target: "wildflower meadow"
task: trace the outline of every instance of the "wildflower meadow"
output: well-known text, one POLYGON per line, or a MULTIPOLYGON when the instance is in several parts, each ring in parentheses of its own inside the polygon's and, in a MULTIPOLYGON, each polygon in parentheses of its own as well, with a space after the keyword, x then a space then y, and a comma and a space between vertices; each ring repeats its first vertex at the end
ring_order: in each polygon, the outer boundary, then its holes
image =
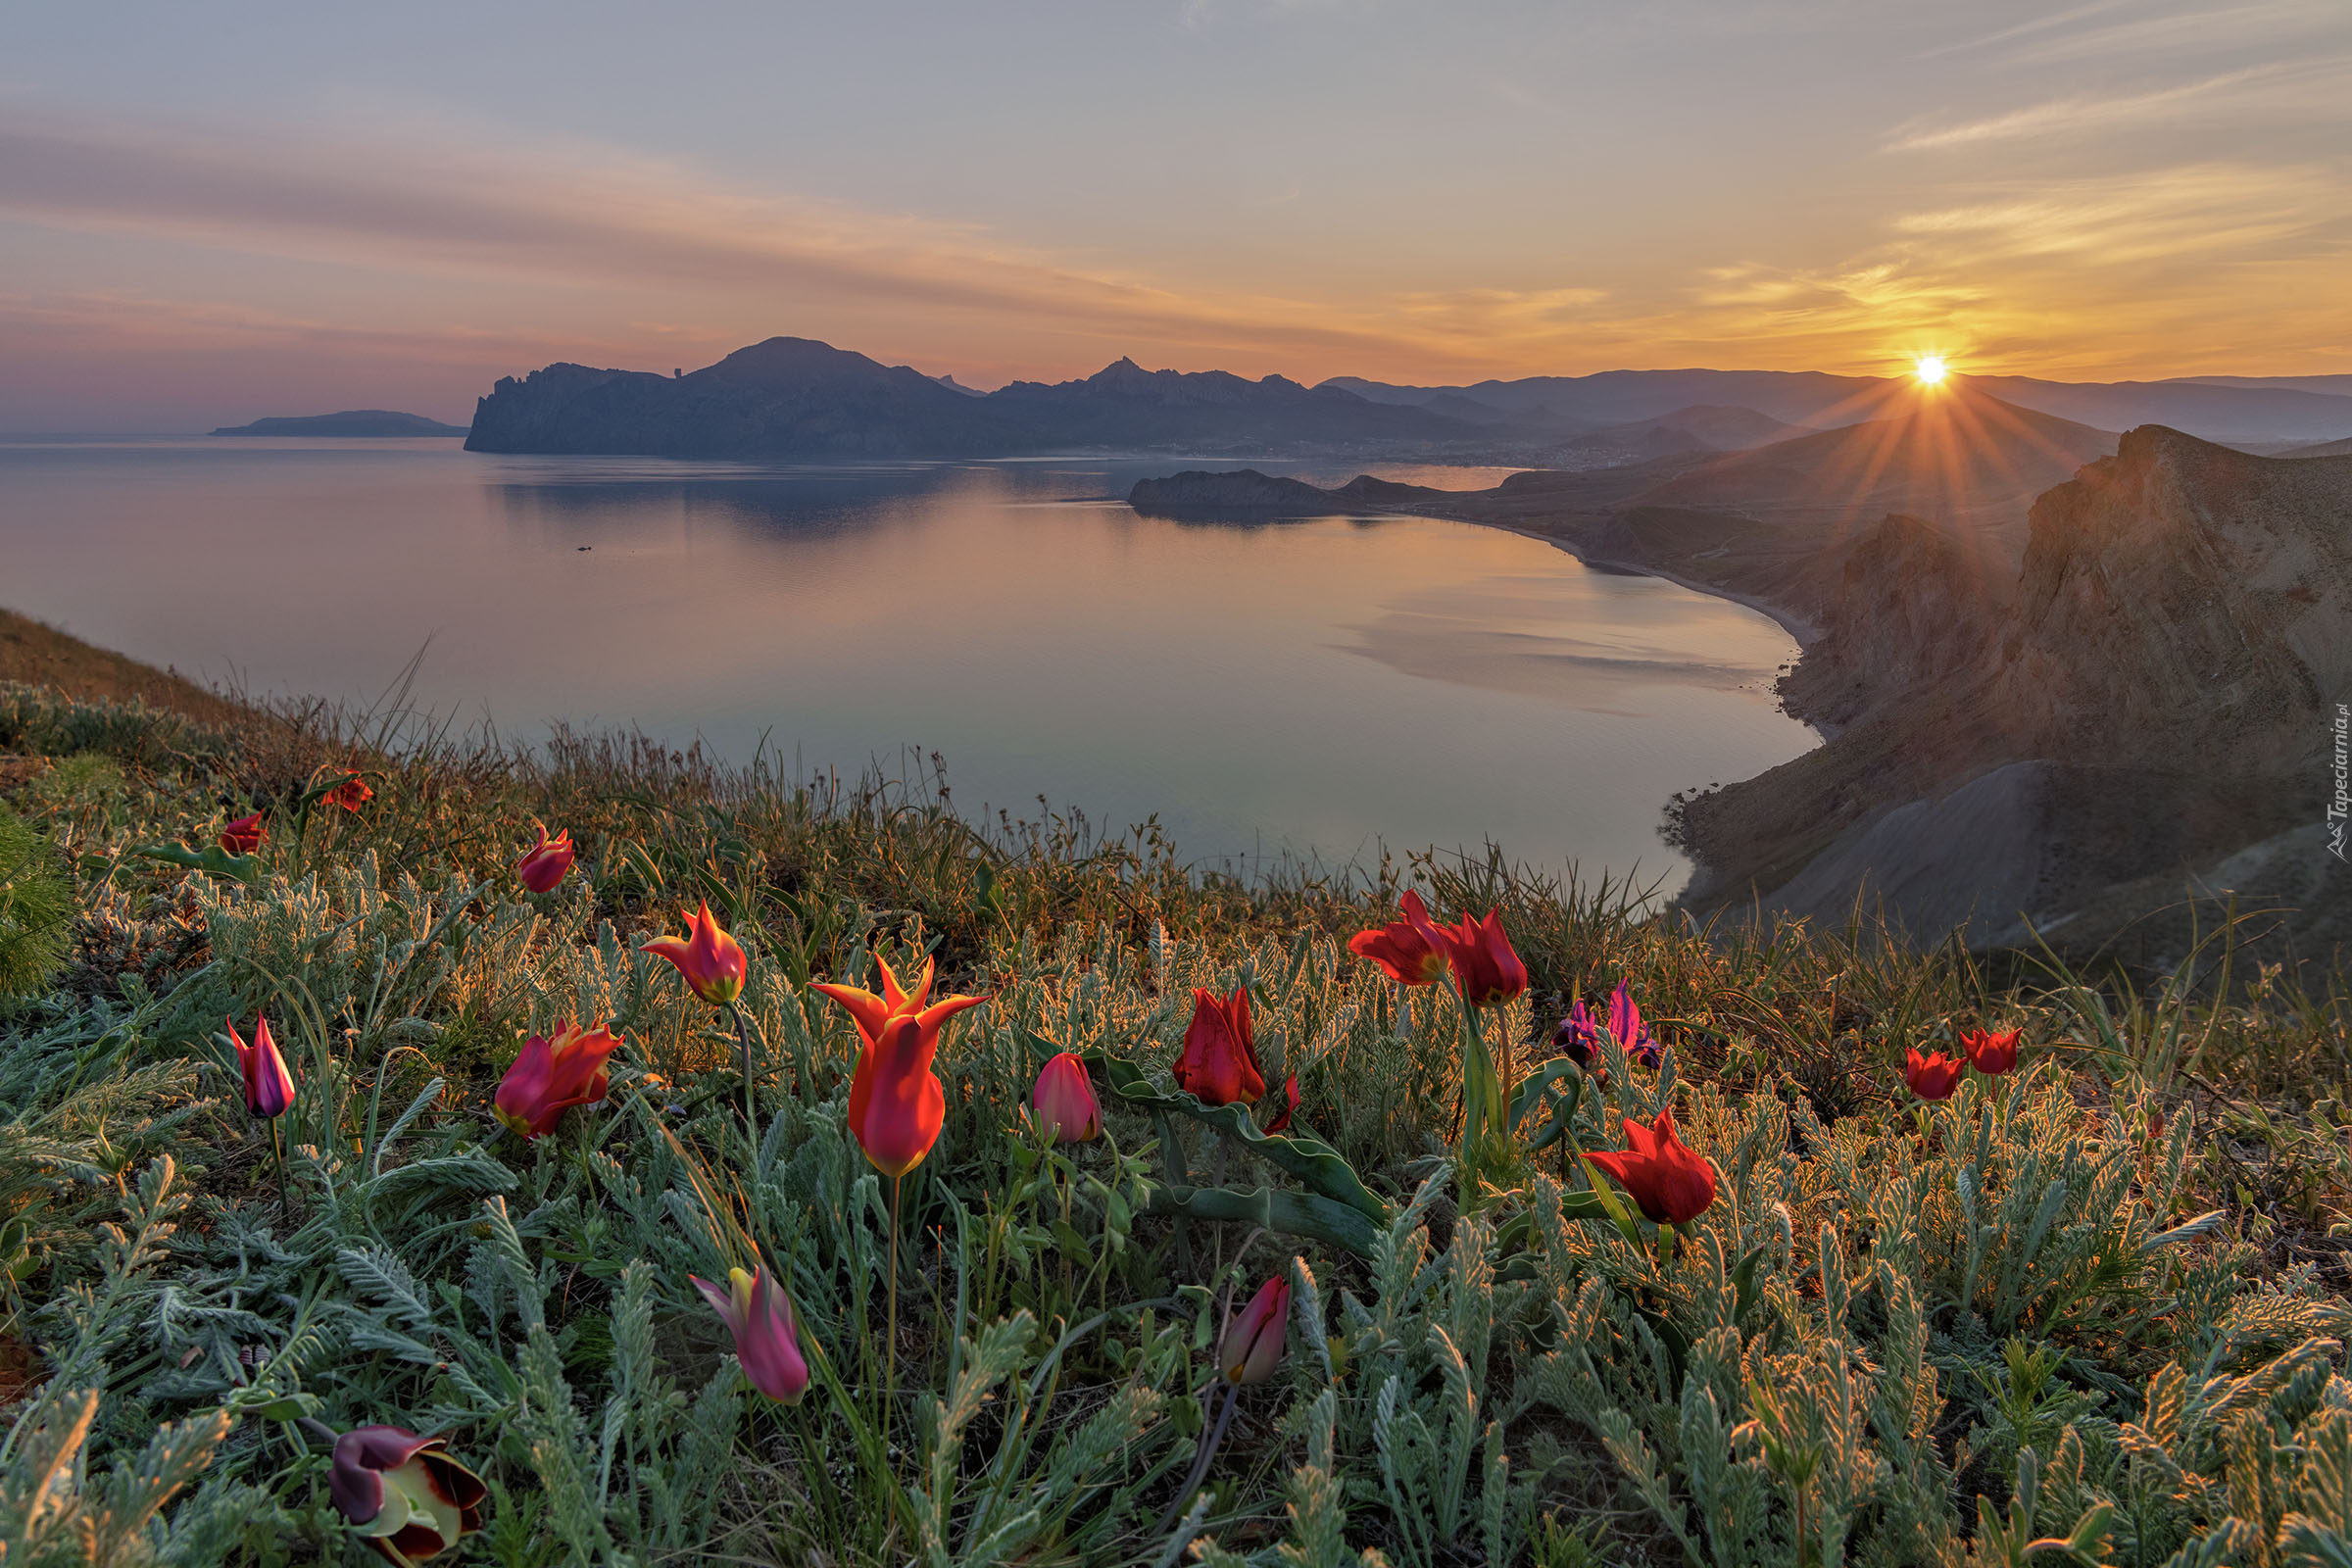
POLYGON ((1860 915, 1840 929, 1687 921, 1615 883, 1545 877, 1489 854, 1420 856, 1348 873, 1189 866, 1155 827, 961 813, 934 762, 852 782, 719 765, 635 738, 564 735, 536 752, 297 706, 223 724, 0 686, 0 1564, 949 1564, 1338 1565, 2352 1565, 2351 1119, 2343 977, 2235 966, 2230 927, 2174 976, 1901 947, 1860 915))

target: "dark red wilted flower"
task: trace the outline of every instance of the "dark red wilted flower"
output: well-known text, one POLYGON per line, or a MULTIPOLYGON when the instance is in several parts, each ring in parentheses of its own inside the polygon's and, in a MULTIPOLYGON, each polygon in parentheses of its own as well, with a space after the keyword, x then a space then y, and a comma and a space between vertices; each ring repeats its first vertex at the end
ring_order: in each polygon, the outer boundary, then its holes
POLYGON ((1934 1053, 1923 1055, 1916 1048, 1907 1050, 1905 1079, 1910 1092, 1922 1101, 1940 1102, 1952 1096, 1961 1080, 1964 1064, 1960 1058, 1934 1053))
POLYGON ((267 832, 263 811, 256 811, 248 815, 229 821, 224 827, 219 839, 220 846, 230 855, 244 855, 256 852, 266 840, 267 832))
POLYGON ((481 1506, 488 1489, 471 1470, 450 1457, 440 1438, 418 1436, 398 1427, 375 1425, 352 1429, 338 1437, 333 1449, 329 1481, 330 1496, 343 1515, 385 1558, 402 1568, 439 1555, 481 1527, 481 1506))
POLYGON ((294 1087, 289 1070, 270 1034, 266 1018, 257 1015, 254 1042, 248 1046, 231 1019, 224 1020, 237 1056, 248 1113, 260 1119, 272 1119, 286 1110, 294 1098, 294 1087))
POLYGON ((573 862, 575 853, 566 829, 550 838, 543 824, 534 823, 538 835, 537 843, 514 863, 520 881, 528 891, 539 894, 549 893, 559 884, 573 862))
POLYGON ((1274 1117, 1269 1120, 1262 1131, 1270 1136, 1288 1132, 1300 1102, 1298 1077, 1295 1073, 1288 1076, 1283 1087, 1285 1102, 1274 1117))
POLYGON ((1526 991, 1529 981, 1527 971, 1501 928, 1498 909, 1491 908, 1482 922, 1466 915, 1451 927, 1424 920, 1419 923, 1425 937, 1444 949, 1454 975, 1470 1004, 1481 1007, 1499 1004, 1526 991))
POLYGON ((1228 1325, 1218 1348, 1218 1368, 1229 1383, 1248 1386, 1264 1383, 1275 1373, 1283 1353, 1291 1297, 1291 1280, 1287 1272, 1266 1280, 1244 1309, 1228 1325))
POLYGON ((1960 1045, 1976 1070, 1988 1076, 2003 1074, 2014 1068, 2017 1062, 2021 1030, 2013 1029, 2004 1033, 1972 1031, 1962 1034, 1960 1045))
POLYGON ((324 802, 355 812, 373 797, 374 792, 356 771, 319 797, 324 802))
POLYGON ((1264 1094, 1266 1083, 1253 1048, 1251 1020, 1247 988, 1238 986, 1229 998, 1218 998, 1205 989, 1196 988, 1196 1009, 1172 1074, 1177 1087, 1191 1093, 1205 1104, 1253 1103, 1264 1094))
POLYGON ((1711 1164, 1677 1139, 1671 1110, 1661 1110, 1647 1127, 1632 1117, 1622 1123, 1629 1148, 1621 1152, 1596 1152, 1586 1156, 1623 1185, 1644 1217, 1657 1224, 1683 1224, 1704 1212, 1711 1205, 1717 1186, 1711 1164))
POLYGON ((1407 890, 1400 901, 1403 918, 1381 927, 1358 932, 1348 941, 1349 952, 1376 962, 1391 978, 1409 986, 1427 985, 1444 977, 1447 962, 1444 947, 1429 934, 1432 928, 1426 906, 1416 891, 1407 890))

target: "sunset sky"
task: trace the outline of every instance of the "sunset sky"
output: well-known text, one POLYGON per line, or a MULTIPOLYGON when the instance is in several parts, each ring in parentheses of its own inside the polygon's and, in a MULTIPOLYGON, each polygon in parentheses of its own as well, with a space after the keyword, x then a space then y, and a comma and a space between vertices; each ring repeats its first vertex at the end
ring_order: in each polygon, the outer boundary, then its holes
POLYGON ((0 430, 168 430, 348 407, 395 407, 462 421, 492 379, 562 359, 667 371, 778 332, 813 337, 976 384, 1086 374, 1123 353, 1151 367, 1430 381, 1667 366, 1886 371, 1937 351, 1958 368, 2080 379, 2352 371, 2352 7, 2343 0, 2096 0, 2077 6, 1864 0, 1087 0, 1066 4, 308 4, 19 6, 0 64, 0 430))

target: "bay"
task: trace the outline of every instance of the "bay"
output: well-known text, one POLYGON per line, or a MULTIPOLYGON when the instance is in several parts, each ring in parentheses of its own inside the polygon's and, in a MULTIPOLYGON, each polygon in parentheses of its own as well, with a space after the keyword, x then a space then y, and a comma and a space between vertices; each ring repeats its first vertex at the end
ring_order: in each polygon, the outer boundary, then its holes
MULTIPOLYGON (((372 703, 422 647, 412 699, 464 728, 488 721, 511 740, 542 741, 551 726, 626 727, 740 762, 761 753, 789 775, 912 773, 939 752, 959 808, 1036 815, 1040 797, 1115 833, 1155 814, 1188 858, 1250 867, 1288 854, 1331 868, 1423 848, 1478 853, 1487 841, 1540 868, 1629 875, 1671 892, 1689 869, 1659 836, 1662 807, 1673 792, 1750 775, 1800 754, 1818 737, 1778 710, 1768 686, 1796 646, 1765 615, 1654 579, 1591 569, 1545 542, 1470 524, 1406 517, 1211 524, 1140 516, 1120 499, 1137 477, 1240 463, 1149 457, 787 466, 466 454, 455 440, 361 441, 0 438, 0 603, 146 661, 247 689, 372 703)), ((1255 461, 1250 466, 1333 485, 1358 472, 1449 488, 1484 488, 1505 471, 1255 461)))

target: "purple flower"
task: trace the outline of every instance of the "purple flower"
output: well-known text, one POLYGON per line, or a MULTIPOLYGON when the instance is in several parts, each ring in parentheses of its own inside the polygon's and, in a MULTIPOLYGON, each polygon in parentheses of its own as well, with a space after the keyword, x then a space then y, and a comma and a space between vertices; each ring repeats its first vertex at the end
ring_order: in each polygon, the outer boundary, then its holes
POLYGON ((1641 1066, 1654 1069, 1662 1062, 1663 1050, 1645 1025, 1625 982, 1621 979, 1610 998, 1608 1027, 1631 1059, 1641 1066))

